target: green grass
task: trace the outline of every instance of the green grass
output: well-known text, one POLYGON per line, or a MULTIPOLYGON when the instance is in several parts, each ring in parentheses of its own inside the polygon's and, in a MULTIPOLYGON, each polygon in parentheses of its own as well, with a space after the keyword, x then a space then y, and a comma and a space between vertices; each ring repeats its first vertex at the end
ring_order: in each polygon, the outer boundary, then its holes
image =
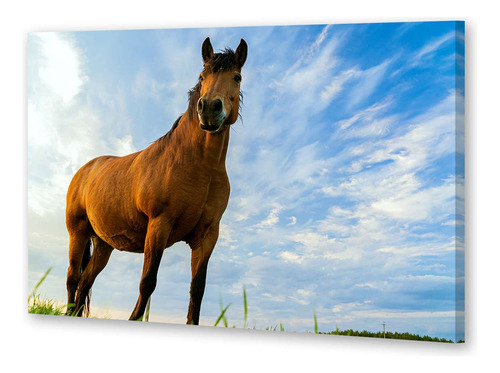
POLYGON ((42 277, 33 289, 28 298, 28 313, 35 314, 53 315, 60 316, 71 316, 73 317, 77 315, 77 310, 76 310, 69 314, 66 313, 67 305, 54 300, 50 299, 41 298, 40 294, 38 290, 49 274, 53 268, 49 268, 42 277))
POLYGON ((51 299, 42 299, 39 295, 38 290, 41 285, 45 280, 53 268, 49 268, 40 280, 36 285, 28 297, 28 312, 34 314, 59 315, 64 315, 65 313, 66 306, 59 303, 51 299))
MULTIPOLYGON (((283 325, 281 321, 280 323, 274 326, 268 327, 266 327, 265 331, 276 331, 285 332, 284 326, 283 325)), ((254 329, 256 329, 255 326, 254 329)))
POLYGON ((223 303, 222 298, 220 292, 219 293, 219 300, 221 312, 214 325, 215 328, 219 323, 222 320, 226 329, 228 326, 228 322, 226 317, 225 314, 231 304, 229 304, 225 307, 223 307, 223 303))
POLYGON ((244 323, 243 328, 246 329, 248 313, 248 308, 246 292, 245 286, 243 286, 243 291, 244 309, 244 323))

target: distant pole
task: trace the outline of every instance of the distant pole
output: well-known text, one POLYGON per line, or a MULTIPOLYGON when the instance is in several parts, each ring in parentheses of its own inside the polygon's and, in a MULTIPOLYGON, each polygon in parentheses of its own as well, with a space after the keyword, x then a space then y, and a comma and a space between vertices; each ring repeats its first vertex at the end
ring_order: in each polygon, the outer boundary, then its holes
POLYGON ((383 325, 383 338, 385 339, 386 338, 386 334, 385 327, 386 326, 385 321, 384 321, 382 325, 383 325))

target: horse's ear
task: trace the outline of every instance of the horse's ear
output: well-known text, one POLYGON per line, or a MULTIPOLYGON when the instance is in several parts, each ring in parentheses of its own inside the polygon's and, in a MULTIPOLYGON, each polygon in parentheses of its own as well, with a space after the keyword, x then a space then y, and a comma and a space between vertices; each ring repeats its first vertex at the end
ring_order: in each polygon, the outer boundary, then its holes
POLYGON ((239 67, 243 67, 247 57, 248 46, 244 39, 241 39, 240 43, 237 48, 235 54, 236 61, 239 67))
POLYGON ((213 56, 213 48, 211 44, 210 39, 208 36, 204 41, 202 45, 202 56, 204 63, 207 63, 213 56))

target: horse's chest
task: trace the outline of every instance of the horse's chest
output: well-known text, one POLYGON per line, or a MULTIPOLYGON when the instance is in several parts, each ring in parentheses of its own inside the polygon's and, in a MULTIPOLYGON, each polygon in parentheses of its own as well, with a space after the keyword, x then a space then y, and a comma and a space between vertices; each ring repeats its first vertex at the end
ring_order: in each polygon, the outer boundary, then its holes
POLYGON ((218 187, 211 185, 207 185, 204 189, 198 188, 194 191, 187 191, 185 198, 178 202, 173 201, 177 211, 173 212, 177 224, 190 225, 196 224, 203 215, 210 214, 217 215, 222 213, 224 209, 224 203, 222 203, 220 194, 215 195, 211 192, 218 187))
MULTIPOLYGON (((175 242, 181 240, 195 229, 201 229, 219 221, 226 207, 229 195, 228 183, 221 183, 217 180, 213 180, 202 188, 198 184, 197 188, 190 190, 190 188, 185 188, 183 197, 177 200, 173 194, 171 203, 173 210, 168 212, 173 222, 173 227, 171 240, 175 242)), ((182 193, 176 196, 181 196, 182 193)))

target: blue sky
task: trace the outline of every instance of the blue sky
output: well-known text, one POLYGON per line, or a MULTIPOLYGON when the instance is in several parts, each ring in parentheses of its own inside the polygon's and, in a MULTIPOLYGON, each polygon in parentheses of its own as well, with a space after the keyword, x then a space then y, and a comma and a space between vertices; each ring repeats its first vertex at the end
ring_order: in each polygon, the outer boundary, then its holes
MULTIPOLYGON (((464 44, 463 24, 452 22, 405 23, 119 31, 29 34, 28 43, 28 227, 29 287, 35 284, 48 267, 54 267, 41 292, 64 302, 68 239, 64 223, 65 193, 73 174, 87 161, 101 154, 124 155, 144 148, 164 134, 187 107, 187 91, 194 86, 202 67, 201 42, 209 35, 216 50, 236 46, 243 37, 250 47, 243 75, 244 102, 241 118, 232 128, 227 164, 231 187, 230 202, 222 220, 220 237, 210 263, 200 324, 212 326, 219 313, 219 295, 230 306, 227 315, 231 324, 243 326, 242 290, 245 285, 249 303, 249 325, 262 329, 282 322, 288 331, 313 330, 313 315, 316 311, 320 330, 352 329, 377 331, 385 321, 388 330, 410 332, 454 339, 463 339, 463 94, 464 44)), ((127 319, 136 302, 143 256, 115 251, 93 287, 92 309, 96 314, 127 319)), ((184 323, 187 311, 190 274, 188 246, 181 242, 165 251, 152 304, 151 321, 184 323)))

